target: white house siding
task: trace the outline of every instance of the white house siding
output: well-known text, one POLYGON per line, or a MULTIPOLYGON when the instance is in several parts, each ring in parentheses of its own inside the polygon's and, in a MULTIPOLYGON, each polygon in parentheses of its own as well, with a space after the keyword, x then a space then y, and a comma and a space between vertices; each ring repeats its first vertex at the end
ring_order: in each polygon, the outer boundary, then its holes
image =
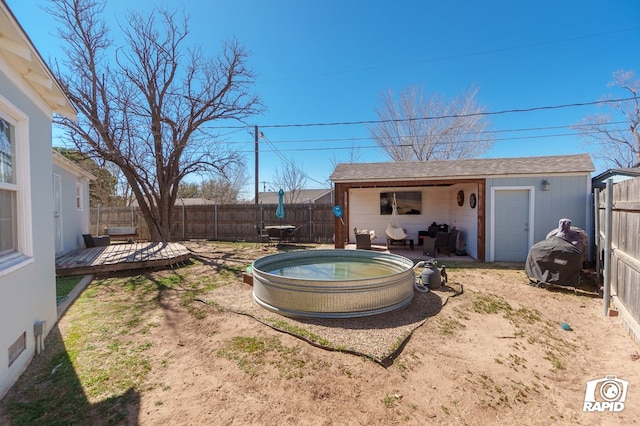
POLYGON ((7 75, 10 69, 0 55, 0 95, 19 111, 28 117, 28 127, 30 178, 30 198, 32 214, 30 224, 33 255, 18 268, 9 271, 0 269, 0 398, 4 394, 28 364, 35 352, 34 323, 38 321, 46 321, 45 337, 55 324, 57 317, 56 311, 54 241, 52 211, 52 206, 51 121, 51 114, 48 115, 32 101, 24 92, 28 93, 28 87, 19 87, 7 75), (9 368, 8 347, 26 331, 26 349, 9 368))
MULTIPOLYGON (((591 182, 589 174, 586 174, 515 177, 487 178, 486 183, 486 227, 487 231, 486 245, 487 261, 500 260, 494 259, 491 254, 496 252, 495 241, 491 236, 495 236, 495 224, 491 218, 495 218, 491 201, 492 190, 504 190, 510 188, 533 188, 533 223, 529 224, 532 228, 532 245, 544 239, 549 231, 557 227, 560 218, 568 218, 572 220, 573 225, 582 228, 590 235, 592 215, 590 208, 590 198, 591 182), (543 179, 549 180, 550 186, 550 191, 543 191, 541 183, 543 179)), ((526 257, 516 261, 526 261, 526 257)))
POLYGON ((469 195, 473 193, 478 194, 477 184, 464 183, 448 186, 404 187, 351 188, 348 195, 350 228, 348 232, 350 244, 356 243, 353 228, 375 230, 376 238, 372 243, 386 245, 386 238, 385 230, 392 216, 380 214, 380 192, 393 192, 418 191, 422 192, 422 207, 421 214, 397 215, 397 224, 406 230, 409 238, 413 239, 417 248, 419 231, 426 231, 433 222, 454 226, 463 233, 466 249, 470 256, 477 257, 477 241, 478 237, 477 206, 472 209, 469 205, 469 195), (465 198, 463 206, 457 206, 457 194, 459 190, 464 190, 465 198))
MULTIPOLYGON (((81 176, 61 161, 54 158, 53 169, 53 173, 60 175, 62 188, 61 195, 62 199, 61 202, 62 232, 63 243, 62 254, 84 246, 82 234, 89 233, 90 222, 89 215, 89 182, 87 178, 81 176), (76 184, 80 183, 82 190, 82 209, 76 208, 76 184)), ((89 173, 84 172, 85 176, 89 173)))

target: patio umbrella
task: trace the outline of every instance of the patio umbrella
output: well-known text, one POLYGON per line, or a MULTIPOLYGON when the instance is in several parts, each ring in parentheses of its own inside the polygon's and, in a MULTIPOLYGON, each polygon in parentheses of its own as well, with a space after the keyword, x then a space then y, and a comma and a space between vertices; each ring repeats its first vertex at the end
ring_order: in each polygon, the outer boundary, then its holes
POLYGON ((283 219, 285 215, 284 210, 284 206, 283 199, 284 193, 283 189, 280 189, 278 193, 278 205, 276 211, 276 217, 280 219, 283 219))

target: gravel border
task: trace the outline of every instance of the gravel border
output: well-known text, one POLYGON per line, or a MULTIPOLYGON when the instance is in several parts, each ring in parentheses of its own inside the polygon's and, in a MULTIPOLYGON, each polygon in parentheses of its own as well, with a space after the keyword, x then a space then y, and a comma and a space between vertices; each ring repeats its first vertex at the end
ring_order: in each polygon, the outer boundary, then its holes
POLYGON ((210 304, 214 303, 229 311, 250 316, 260 322, 308 341, 310 332, 318 337, 309 342, 317 346, 363 355, 385 366, 390 364, 401 350, 413 331, 422 325, 429 318, 439 313, 444 303, 441 297, 432 291, 425 293, 415 292, 412 302, 404 308, 390 312, 371 316, 340 319, 310 318, 296 318, 283 316, 259 306, 253 299, 251 285, 235 283, 214 290, 204 302, 210 304), (317 345, 319 338, 328 341, 328 345, 317 345))

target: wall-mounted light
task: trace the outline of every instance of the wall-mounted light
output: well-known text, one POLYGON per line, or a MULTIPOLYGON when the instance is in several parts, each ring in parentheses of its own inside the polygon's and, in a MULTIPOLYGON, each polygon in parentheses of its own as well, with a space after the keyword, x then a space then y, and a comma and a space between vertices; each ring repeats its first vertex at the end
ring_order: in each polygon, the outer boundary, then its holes
POLYGON ((550 183, 547 179, 543 179, 541 182, 543 192, 544 191, 549 191, 550 189, 550 183))

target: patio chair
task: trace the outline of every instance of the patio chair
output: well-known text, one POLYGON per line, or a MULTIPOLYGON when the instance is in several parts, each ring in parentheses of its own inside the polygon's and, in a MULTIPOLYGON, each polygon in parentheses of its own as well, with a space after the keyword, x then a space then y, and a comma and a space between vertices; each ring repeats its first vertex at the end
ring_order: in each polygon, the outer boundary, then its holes
POLYGON ((371 242, 375 237, 375 231, 364 230, 359 230, 356 228, 354 228, 354 232, 356 239, 356 249, 367 249, 367 250, 371 249, 371 242))
POLYGON ((271 243, 280 244, 282 240, 282 230, 280 229, 274 228, 270 228, 266 230, 269 238, 269 242, 271 243))
POLYGON ((451 234, 448 232, 438 232, 435 239, 435 250, 436 254, 440 253, 445 252, 451 257, 451 251, 450 246, 451 234))
POLYGON ((423 255, 435 258, 437 253, 436 252, 436 238, 430 237, 431 236, 426 236, 424 237, 423 238, 423 255))
POLYGON ((287 241, 296 244, 299 240, 302 225, 298 226, 290 231, 286 232, 286 237, 287 241))
POLYGON ((371 249, 371 239, 369 235, 367 234, 356 234, 356 249, 364 249, 368 250, 371 249))
POLYGON ((256 231, 258 239, 258 242, 264 243, 265 242, 269 242, 270 238, 268 233, 267 233, 257 225, 253 225, 256 231))
POLYGON ((449 243, 449 254, 453 253, 457 253, 457 246, 459 231, 454 227, 453 227, 450 232, 449 243))

